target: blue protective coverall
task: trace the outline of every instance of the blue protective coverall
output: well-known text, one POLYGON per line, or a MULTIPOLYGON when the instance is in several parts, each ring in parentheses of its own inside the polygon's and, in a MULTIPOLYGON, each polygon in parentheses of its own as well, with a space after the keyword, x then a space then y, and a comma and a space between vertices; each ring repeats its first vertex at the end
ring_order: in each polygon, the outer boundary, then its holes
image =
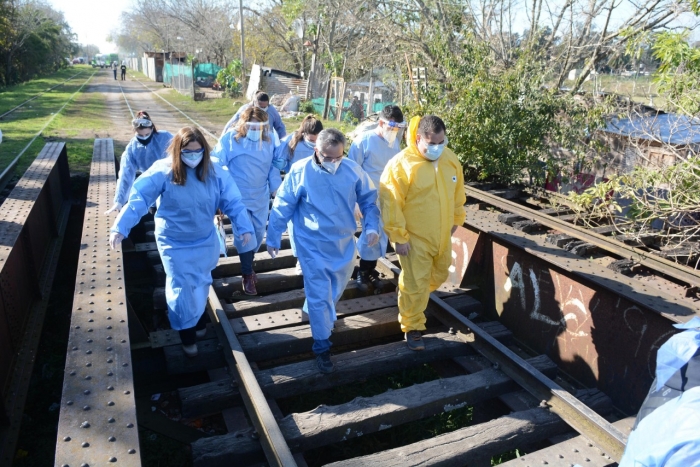
POLYGON ((643 419, 634 431, 630 434, 624 455, 619 465, 621 467, 700 467, 700 385, 684 392, 679 396, 665 403, 643 419))
MULTIPOLYGON (((280 140, 287 135, 285 127, 277 110, 273 105, 269 104, 267 108, 267 112, 270 126, 276 131, 280 140)), ((231 119, 227 122, 222 132, 222 135, 231 131, 239 119, 241 114, 253 104, 248 103, 241 106, 231 119)))
MULTIPOLYGON (((268 141, 254 142, 242 136, 237 142, 234 132, 229 132, 222 136, 212 153, 214 162, 227 167, 241 193, 243 203, 246 207, 253 223, 255 234, 255 247, 252 251, 257 251, 261 244, 264 236, 270 205, 270 194, 278 189, 281 183, 280 171, 272 165, 275 157, 272 143, 268 141)), ((243 251, 240 238, 235 238, 234 243, 239 252, 250 251, 251 247, 243 251)))
POLYGON ((129 197, 130 191, 135 179, 137 172, 144 172, 153 165, 154 162, 167 157, 168 155, 166 151, 173 137, 172 134, 166 131, 160 131, 152 134, 151 141, 145 146, 134 136, 127 146, 121 157, 116 193, 115 194, 114 203, 119 203, 125 205, 129 197))
MULTIPOLYGON (((311 156, 314 154, 314 148, 307 146, 303 140, 299 141, 292 155, 289 144, 295 134, 292 133, 281 140, 281 144, 275 149, 276 158, 283 158, 287 160, 286 166, 281 169, 287 174, 291 169, 292 164, 298 161, 311 156)), ((293 232, 293 223, 291 220, 288 224, 288 230, 291 248, 294 256, 297 257, 297 255, 293 232)))
MULTIPOLYGON (((155 215, 155 237, 166 275, 166 297, 169 321, 173 329, 180 330, 194 327, 204 312, 209 289, 212 282, 211 271, 216 267, 219 257, 219 242, 216 228, 212 221, 218 208, 231 218, 236 238, 245 233, 253 233, 254 229, 237 187, 226 170, 214 164, 210 164, 211 170, 204 183, 197 179, 195 169, 187 167, 187 180, 184 186, 173 184, 171 177, 171 158, 156 162, 137 179, 131 191, 127 205, 119 213, 111 230, 120 233, 126 237, 152 204, 160 197, 158 210, 155 215)), ((245 251, 249 251, 254 247, 252 238, 245 251)))
POLYGON ((681 467, 700 466, 700 380, 698 376, 698 353, 700 349, 700 318, 696 316, 687 322, 673 325, 676 328, 685 330, 668 339, 657 351, 655 380, 637 418, 636 426, 630 436, 619 467, 681 467))
MULTIPOLYGON (((362 167, 369 176, 376 188, 379 189, 380 178, 385 167, 391 158, 400 152, 400 142, 398 137, 391 146, 374 130, 361 134, 360 137, 353 141, 348 153, 348 158, 354 161, 362 167)), ((379 231, 380 239, 378 243, 372 247, 368 247, 366 242, 363 240, 367 230, 364 220, 362 218, 362 233, 358 247, 360 258, 364 260, 372 261, 384 256, 386 252, 388 242, 388 238, 382 227, 379 231)))
POLYGON ((379 210, 376 204, 377 192, 366 173, 353 161, 344 158, 334 175, 329 173, 316 162, 315 157, 309 157, 293 164, 276 196, 270 215, 267 234, 267 246, 275 248, 280 248, 281 236, 290 220, 295 224, 294 232, 298 257, 302 267, 306 300, 302 310, 308 314, 314 342, 313 350, 317 355, 327 351, 331 345, 329 339, 336 317, 336 306, 352 274, 356 252, 354 235, 356 228, 354 208, 358 203, 369 229, 378 230, 379 210))

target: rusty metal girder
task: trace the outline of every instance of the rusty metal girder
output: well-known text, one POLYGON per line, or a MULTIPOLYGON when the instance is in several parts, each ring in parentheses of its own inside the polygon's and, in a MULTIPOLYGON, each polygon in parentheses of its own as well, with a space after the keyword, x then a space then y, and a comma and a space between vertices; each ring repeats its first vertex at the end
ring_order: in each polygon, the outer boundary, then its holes
POLYGON ((136 466, 141 465, 124 281, 122 252, 109 247, 109 231, 114 218, 103 214, 111 206, 116 184, 113 143, 111 139, 96 139, 90 176, 78 267, 67 353, 56 448, 55 466, 105 465, 136 466))
POLYGON ((12 463, 28 387, 43 324, 46 309, 70 208, 70 181, 65 143, 48 143, 43 149, 5 200, 0 212, 0 464, 7 465, 12 463))
POLYGON ((525 235, 497 221, 497 214, 480 211, 468 217, 472 241, 488 245, 480 256, 470 258, 469 271, 464 280, 471 280, 470 273, 487 278, 490 304, 501 322, 507 326, 521 342, 538 352, 545 353, 564 371, 585 385, 597 387, 609 395, 619 408, 631 414, 636 413, 648 390, 654 375, 656 350, 676 331, 671 324, 686 321, 699 312, 688 299, 671 296, 652 285, 640 282, 609 270, 597 263, 544 243, 540 237, 525 235))

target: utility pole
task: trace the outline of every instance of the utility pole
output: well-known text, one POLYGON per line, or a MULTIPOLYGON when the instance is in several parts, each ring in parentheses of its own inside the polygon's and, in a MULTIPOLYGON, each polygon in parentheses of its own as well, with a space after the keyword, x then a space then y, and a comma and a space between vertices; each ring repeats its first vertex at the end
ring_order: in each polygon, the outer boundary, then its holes
POLYGON ((245 58, 244 35, 244 28, 243 11, 243 7, 242 0, 239 0, 240 31, 241 39, 240 49, 241 59, 241 91, 244 96, 246 92, 245 85, 246 70, 245 69, 245 58))

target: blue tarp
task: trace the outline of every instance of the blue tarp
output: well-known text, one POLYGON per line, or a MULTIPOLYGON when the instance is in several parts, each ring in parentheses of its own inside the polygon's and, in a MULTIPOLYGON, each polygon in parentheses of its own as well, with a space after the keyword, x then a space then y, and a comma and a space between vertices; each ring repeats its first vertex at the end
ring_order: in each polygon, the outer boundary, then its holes
POLYGON ((691 118, 676 114, 661 114, 650 116, 643 116, 621 119, 613 119, 608 123, 605 131, 613 133, 640 139, 653 140, 668 144, 681 145, 687 145, 700 143, 700 119, 691 118))

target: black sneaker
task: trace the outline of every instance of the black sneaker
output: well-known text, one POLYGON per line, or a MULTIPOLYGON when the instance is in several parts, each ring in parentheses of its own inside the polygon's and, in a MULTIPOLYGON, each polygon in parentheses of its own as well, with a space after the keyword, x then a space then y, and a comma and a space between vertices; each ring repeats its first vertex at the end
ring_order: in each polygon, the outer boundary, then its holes
POLYGON ((357 288, 362 292, 367 292, 369 288, 370 280, 369 275, 367 271, 358 270, 356 278, 357 288))
POLYGON ((334 365, 330 358, 330 353, 331 352, 327 351, 323 353, 316 356, 316 364, 320 372, 326 374, 332 373, 335 369, 334 365))
POLYGON ((381 290, 385 285, 385 283, 379 278, 379 274, 377 270, 373 269, 374 270, 369 271, 368 276, 369 281, 377 292, 381 291, 381 290))
POLYGON ((422 335, 420 331, 415 330, 413 331, 408 331, 405 335, 405 339, 407 343, 408 348, 415 351, 419 351, 425 349, 424 343, 422 339, 422 335))

